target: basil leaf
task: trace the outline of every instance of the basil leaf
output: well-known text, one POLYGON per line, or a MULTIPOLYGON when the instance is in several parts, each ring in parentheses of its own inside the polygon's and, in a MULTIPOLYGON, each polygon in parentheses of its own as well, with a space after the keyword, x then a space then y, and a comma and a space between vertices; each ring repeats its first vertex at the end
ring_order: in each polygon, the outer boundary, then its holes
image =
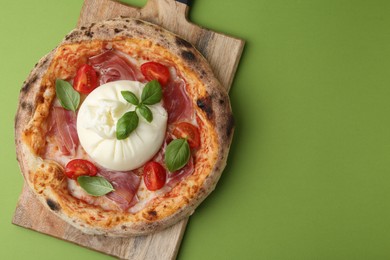
POLYGON ((139 114, 140 113, 149 123, 152 122, 153 118, 153 116, 152 112, 146 105, 142 104, 138 107, 139 114))
POLYGON ((112 191, 114 191, 114 189, 111 183, 106 180, 105 178, 98 176, 78 176, 77 181, 82 188, 89 194, 93 196, 102 196, 112 191))
POLYGON ((170 142, 166 148, 165 159, 165 163, 167 167, 170 172, 174 172, 184 167, 187 163, 190 158, 190 150, 189 145, 186 139, 176 139, 170 142))
POLYGON ((75 90, 74 89, 70 83, 64 80, 58 79, 56 79, 56 94, 63 108, 70 110, 75 112, 77 109, 79 105, 80 101, 80 94, 75 90))
POLYGON ((132 104, 137 106, 139 104, 139 100, 138 99, 134 93, 130 91, 121 91, 121 93, 124 99, 128 102, 132 104))
POLYGON ((162 90, 160 85, 158 81, 156 80, 154 80, 147 83, 142 92, 141 98, 141 102, 146 105, 152 105, 157 103, 161 101, 162 97, 162 90))
POLYGON ((129 111, 131 112, 126 112, 118 121, 116 127, 116 138, 119 140, 127 138, 130 134, 133 131, 137 128, 139 120, 138 116, 135 111, 129 111))

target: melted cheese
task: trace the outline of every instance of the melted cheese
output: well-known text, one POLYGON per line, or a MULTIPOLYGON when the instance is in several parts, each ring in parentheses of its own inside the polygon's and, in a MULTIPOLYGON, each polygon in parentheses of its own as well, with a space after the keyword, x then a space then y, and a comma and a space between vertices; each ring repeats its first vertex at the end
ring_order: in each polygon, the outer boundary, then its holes
POLYGON ((164 140, 166 129, 168 115, 161 102, 154 105, 148 106, 153 114, 153 120, 149 123, 137 112, 139 119, 138 127, 132 132, 128 138, 121 140, 116 140, 116 124, 123 114, 129 111, 134 111, 136 107, 125 100, 121 95, 121 91, 131 91, 140 99, 144 84, 139 82, 122 80, 104 84, 97 88, 88 95, 80 107, 77 118, 77 130, 81 145, 90 157, 96 162, 107 169, 119 171, 126 171, 135 169, 141 166, 153 157, 160 148, 164 140))

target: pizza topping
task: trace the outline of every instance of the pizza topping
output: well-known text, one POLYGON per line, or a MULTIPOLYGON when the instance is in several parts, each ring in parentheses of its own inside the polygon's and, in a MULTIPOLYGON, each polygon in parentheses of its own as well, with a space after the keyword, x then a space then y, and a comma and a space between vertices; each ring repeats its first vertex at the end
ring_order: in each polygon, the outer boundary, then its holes
POLYGON ((78 176, 77 181, 82 188, 90 195, 95 196, 102 196, 113 191, 114 191, 114 189, 110 182, 108 182, 105 178, 98 176, 92 176, 94 177, 86 176, 78 176))
POLYGON ((145 87, 143 88, 141 96, 141 102, 139 102, 138 98, 133 92, 129 91, 121 91, 122 97, 128 102, 136 106, 134 111, 130 111, 125 113, 118 121, 116 125, 116 139, 121 140, 127 138, 130 134, 132 132, 137 128, 139 121, 138 117, 137 112, 146 119, 147 122, 151 123, 153 119, 153 113, 147 105, 154 105, 160 102, 162 97, 162 91, 158 81, 154 80, 147 83, 145 87))
POLYGON ((126 112, 121 118, 120 117, 116 125, 116 137, 118 140, 122 140, 127 138, 137 127, 139 122, 139 118, 136 112, 137 111, 128 111, 130 112, 126 112))
POLYGON ((141 180, 142 179, 131 171, 123 172, 125 171, 114 171, 102 170, 99 174, 108 180, 113 186, 116 190, 106 195, 109 199, 113 201, 118 205, 119 205, 121 209, 126 210, 132 206, 137 202, 137 198, 136 193, 139 187, 141 180))
POLYGON ((100 54, 89 58, 89 61, 93 68, 99 72, 100 76, 100 84, 104 84, 109 82, 121 80, 134 80, 144 82, 145 80, 143 76, 135 64, 134 64, 128 59, 121 55, 119 51, 108 50, 100 54))
POLYGON ((166 148, 165 155, 165 163, 167 167, 170 172, 174 172, 184 167, 187 163, 190 158, 190 148, 188 143, 186 139, 180 138, 181 139, 176 139, 170 142, 166 148))
POLYGON ((63 155, 69 155, 74 154, 79 144, 79 139, 77 134, 76 125, 76 115, 72 112, 65 109, 61 107, 53 107, 51 115, 52 126, 50 132, 52 132, 55 139, 59 147, 59 148, 63 155))
POLYGON ((192 124, 187 122, 179 122, 175 127, 173 133, 174 136, 178 138, 184 138, 187 140, 189 145, 191 149, 194 149, 199 148, 200 144, 200 134, 198 128, 192 124))
POLYGON ((191 121, 194 115, 194 111, 191 100, 186 92, 184 80, 175 75, 174 81, 169 82, 167 86, 163 89, 164 99, 164 106, 168 112, 169 117, 168 120, 169 123, 172 123, 180 121, 191 121))
POLYGON ((65 167, 65 173, 67 177, 76 180, 78 177, 83 176, 94 176, 97 174, 98 170, 94 164, 86 160, 82 159, 74 159, 67 163, 65 167))
POLYGON ((163 169, 163 166, 157 162, 152 161, 147 163, 144 167, 143 176, 145 185, 149 191, 155 191, 160 189, 165 185, 166 179, 166 171, 164 167, 163 169))
POLYGON ((80 101, 80 94, 76 91, 74 89, 70 83, 64 80, 58 79, 56 81, 56 94, 61 104, 61 106, 68 110, 74 111, 74 113, 77 109, 79 105, 80 101))
POLYGON ((194 165, 193 158, 192 155, 189 159, 188 163, 182 168, 179 170, 170 174, 169 179, 166 186, 173 187, 178 183, 188 176, 190 176, 194 171, 194 165))
POLYGON ((88 64, 84 64, 79 68, 75 77, 73 81, 73 88, 79 92, 84 94, 88 94, 89 93, 98 86, 98 79, 96 71, 89 65, 88 64))
MULTIPOLYGON (((127 81, 115 81, 103 85, 97 88, 88 95, 82 104, 79 110, 77 120, 77 132, 79 136, 81 145, 89 156, 98 164, 110 170, 127 171, 135 169, 141 166, 152 158, 159 150, 164 140, 165 136, 167 121, 167 113, 163 107, 161 102, 148 106, 153 114, 153 122, 149 122, 141 116, 137 127, 129 137, 121 140, 117 140, 116 135, 116 126, 120 119, 126 112, 135 110, 136 106, 125 100, 121 93, 123 91, 130 91, 140 97, 145 85, 139 82, 127 81)), ((151 100, 145 97, 140 100, 151 100)))
POLYGON ((141 71, 142 73, 148 81, 157 80, 163 86, 165 86, 168 82, 170 77, 170 73, 167 67, 159 63, 155 62, 147 62, 141 65, 141 71))

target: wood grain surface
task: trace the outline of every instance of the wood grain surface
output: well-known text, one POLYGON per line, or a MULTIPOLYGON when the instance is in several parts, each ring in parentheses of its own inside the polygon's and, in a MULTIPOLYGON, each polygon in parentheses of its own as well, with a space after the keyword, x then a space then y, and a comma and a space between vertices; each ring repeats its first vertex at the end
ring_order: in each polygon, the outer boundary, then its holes
MULTIPOLYGON (((189 7, 182 3, 171 0, 149 0, 143 8, 132 7, 112 0, 85 0, 82 8, 77 27, 97 21, 120 16, 125 16, 142 19, 160 25, 190 42, 203 54, 209 62, 216 76, 225 88, 229 91, 244 45, 245 41, 200 27, 188 21, 188 15, 189 7)), ((122 238, 115 238, 84 234, 60 219, 50 211, 46 210, 36 198, 27 185, 24 185, 22 193, 19 199, 13 220, 14 224, 46 234, 122 259, 175 259, 178 252, 188 219, 185 219, 164 231, 146 236, 122 238)))

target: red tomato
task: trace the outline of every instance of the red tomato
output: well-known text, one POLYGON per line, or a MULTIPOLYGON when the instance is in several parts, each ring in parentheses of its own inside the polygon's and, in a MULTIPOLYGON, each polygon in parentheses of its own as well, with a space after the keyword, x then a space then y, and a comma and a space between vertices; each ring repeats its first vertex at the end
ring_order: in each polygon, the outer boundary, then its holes
POLYGON ((154 80, 158 80, 161 86, 165 86, 168 82, 170 77, 170 73, 167 67, 159 63, 155 62, 148 62, 141 65, 141 71, 145 78, 149 81, 154 80))
POLYGON ((143 175, 144 177, 144 182, 148 190, 154 191, 157 190, 161 189, 165 184, 166 180, 166 171, 164 167, 160 164, 156 162, 152 161, 147 163, 144 167, 143 175))
POLYGON ((65 173, 67 177, 72 179, 76 179, 80 176, 86 175, 89 176, 94 176, 97 174, 98 170, 95 165, 88 161, 83 159, 76 159, 69 161, 65 168, 65 173))
POLYGON ((77 91, 84 94, 88 94, 98 86, 98 79, 96 71, 90 65, 86 64, 83 64, 78 70, 73 82, 73 88, 77 91))
POLYGON ((200 134, 198 128, 192 124, 187 122, 181 122, 176 125, 172 134, 178 138, 183 138, 187 139, 190 148, 195 148, 193 149, 199 148, 200 144, 200 134))

